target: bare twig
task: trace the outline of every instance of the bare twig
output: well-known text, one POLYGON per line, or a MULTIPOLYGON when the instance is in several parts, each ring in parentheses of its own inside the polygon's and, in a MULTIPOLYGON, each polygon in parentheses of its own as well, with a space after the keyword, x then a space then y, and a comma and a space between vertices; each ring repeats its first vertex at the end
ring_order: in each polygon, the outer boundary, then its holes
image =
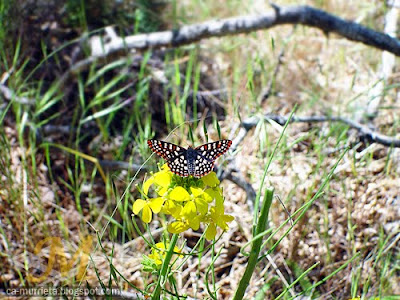
POLYGON ((291 6, 287 7, 279 7, 279 15, 275 10, 262 15, 253 15, 229 18, 216 21, 210 21, 198 24, 184 26, 175 30, 128 36, 124 38, 113 38, 111 43, 102 46, 103 52, 97 56, 104 56, 114 52, 126 49, 143 49, 186 45, 200 40, 205 38, 225 36, 242 33, 246 33, 262 29, 267 29, 277 25, 288 24, 301 24, 318 28, 326 32, 334 32, 351 40, 361 42, 379 49, 389 51, 400 57, 400 42, 386 34, 380 33, 351 21, 345 20, 321 10, 308 6, 291 6))
POLYGON ((198 24, 184 26, 175 30, 128 36, 123 38, 115 35, 111 37, 107 35, 108 41, 103 41, 92 44, 92 56, 78 62, 66 73, 62 77, 61 81, 65 81, 69 74, 76 73, 88 68, 93 62, 100 58, 104 58, 116 52, 134 50, 138 49, 143 50, 151 48, 172 47, 176 47, 193 43, 206 38, 227 36, 267 29, 284 24, 301 24, 312 27, 318 28, 327 33, 332 32, 336 33, 350 40, 360 42, 373 47, 390 52, 400 57, 400 41, 384 33, 378 32, 356 23, 342 19, 326 12, 309 6, 296 6, 280 7, 273 5, 274 10, 261 15, 256 15, 242 16, 210 21, 198 24))
MULTIPOLYGON (((299 117, 294 116, 289 122, 306 122, 310 123, 323 122, 340 122, 348 125, 352 128, 357 130, 362 138, 368 141, 368 142, 381 144, 385 146, 392 147, 400 148, 400 140, 389 136, 384 135, 372 130, 366 126, 362 124, 352 120, 342 117, 317 116, 299 117)), ((288 117, 279 116, 279 115, 268 114, 264 116, 264 120, 272 120, 283 126, 287 122, 288 117)), ((256 117, 252 117, 242 122, 242 126, 248 130, 253 127, 256 126, 260 119, 256 117)))

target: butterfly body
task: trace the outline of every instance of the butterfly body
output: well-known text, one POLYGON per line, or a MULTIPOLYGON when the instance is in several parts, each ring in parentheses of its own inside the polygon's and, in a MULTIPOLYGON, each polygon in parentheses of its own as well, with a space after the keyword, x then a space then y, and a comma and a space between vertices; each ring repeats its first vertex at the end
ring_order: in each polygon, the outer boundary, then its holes
POLYGON ((195 174, 196 167, 195 166, 195 162, 197 157, 197 153, 196 152, 193 148, 189 147, 186 151, 187 169, 188 167, 188 175, 190 175, 194 176, 195 174))
POLYGON ((199 178, 211 172, 213 168, 216 159, 227 151, 233 142, 229 140, 222 140, 202 145, 198 147, 185 149, 177 145, 157 140, 148 140, 148 144, 151 150, 166 160, 168 165, 172 172, 182 177, 192 176, 199 178))

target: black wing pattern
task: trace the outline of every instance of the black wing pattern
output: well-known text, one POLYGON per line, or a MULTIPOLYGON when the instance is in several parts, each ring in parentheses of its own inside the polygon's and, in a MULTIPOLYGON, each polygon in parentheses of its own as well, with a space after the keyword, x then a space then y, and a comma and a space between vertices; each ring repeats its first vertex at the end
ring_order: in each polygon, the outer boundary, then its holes
POLYGON ((169 167, 172 172, 182 177, 186 177, 189 176, 188 171, 186 155, 187 150, 177 145, 170 143, 152 139, 154 140, 148 140, 148 145, 152 151, 158 155, 166 160, 169 167))
POLYGON ((197 178, 202 177, 211 172, 213 169, 215 161, 218 157, 226 153, 232 144, 232 140, 222 140, 202 145, 194 149, 189 149, 189 151, 195 151, 195 155, 191 154, 187 155, 187 150, 177 145, 170 143, 152 139, 154 140, 148 140, 148 144, 151 150, 166 160, 168 165, 172 172, 182 177, 186 177, 192 175, 197 178), (187 162, 189 158, 191 162, 187 162), (190 166, 190 172, 188 171, 190 166))
POLYGON ((232 141, 230 140, 220 140, 218 141, 202 145, 194 149, 199 152, 199 153, 202 157, 209 161, 214 161, 220 156, 227 152, 231 145, 232 145, 232 141))
POLYGON ((198 155, 195 162, 195 172, 194 177, 201 177, 206 175, 212 171, 214 166, 215 160, 220 156, 227 152, 232 144, 232 140, 220 140, 218 141, 202 145, 196 148, 195 149, 198 155))
POLYGON ((201 156, 199 155, 198 155, 195 161, 195 164, 194 177, 199 178, 204 176, 211 172, 213 169, 215 161, 209 161, 201 156))

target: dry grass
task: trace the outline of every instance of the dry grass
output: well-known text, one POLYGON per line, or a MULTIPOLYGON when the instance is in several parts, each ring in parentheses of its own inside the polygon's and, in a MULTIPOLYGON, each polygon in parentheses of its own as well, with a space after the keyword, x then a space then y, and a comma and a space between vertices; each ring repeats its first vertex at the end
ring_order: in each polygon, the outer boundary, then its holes
MULTIPOLYGON (((261 260, 246 293, 246 299, 252 299, 268 284, 264 299, 274 299, 285 287, 282 276, 290 283, 314 263, 320 263, 301 282, 291 289, 295 294, 303 291, 313 284, 333 274, 314 290, 313 297, 323 299, 344 299, 363 294, 369 296, 400 295, 399 274, 400 192, 398 160, 394 154, 395 150, 378 145, 359 145, 348 152, 340 163, 324 193, 309 209, 304 217, 281 242, 269 258, 261 260), (337 274, 332 273, 357 254, 355 260, 337 274)), ((283 26, 271 30, 200 42, 201 54, 213 60, 212 71, 219 75, 220 84, 230 91, 237 89, 237 94, 228 100, 226 121, 219 123, 224 136, 233 138, 237 132, 231 132, 233 120, 239 123, 236 108, 243 117, 258 113, 272 113, 286 115, 298 104, 298 115, 330 114, 353 117, 364 108, 370 88, 379 80, 377 70, 380 63, 381 52, 343 39, 334 35, 327 36, 315 29, 297 27, 286 45, 283 63, 275 82, 275 94, 260 108, 256 103, 257 92, 266 85, 283 42, 293 28, 289 26, 283 26), (255 93, 248 88, 249 80, 255 83, 255 93), (273 37, 276 49, 271 47, 273 37), (255 76, 250 77, 249 68, 255 76)), ((78 200, 76 194, 58 181, 50 179, 45 153, 22 145, 15 124, 11 121, 3 127, 9 145, 1 148, 3 170, 0 187, 1 263, 0 287, 17 287, 26 282, 26 274, 32 274, 48 265, 49 247, 39 257, 33 254, 36 243, 48 236, 62 236, 68 258, 79 248, 80 236, 89 234, 95 237, 94 228, 100 232, 127 184, 129 175, 123 172, 114 177, 118 193, 111 195, 110 187, 101 187, 101 180, 87 180, 78 200), (77 207, 77 201, 82 205, 81 212, 77 207)), ((267 182, 292 214, 314 195, 342 152, 341 147, 357 138, 353 132, 337 124, 293 124, 286 130, 284 145, 280 147, 268 174, 267 182)), ((248 209, 245 192, 232 183, 225 181, 226 211, 236 217, 230 228, 215 245, 215 249, 224 248, 215 265, 219 299, 231 299, 246 265, 246 258, 240 252, 240 248, 251 239, 252 214, 248 209)), ((109 225, 102 240, 102 247, 92 252, 93 264, 88 268, 85 280, 92 286, 98 286, 99 277, 106 283, 110 277, 110 262, 105 255, 112 258, 112 265, 132 284, 144 290, 153 279, 141 269, 141 257, 150 250, 140 237, 124 241, 109 225)), ((259 188, 265 163, 280 134, 281 127, 267 123, 249 131, 235 158, 238 170, 255 188, 259 188)), ((267 1, 256 1, 249 5, 239 2, 228 5, 214 1, 203 2, 201 13, 196 13, 197 2, 187 1, 180 8, 185 11, 188 23, 268 10, 267 1)), ((304 1, 345 18, 355 19, 382 30, 382 2, 304 1)), ((198 262, 198 257, 191 257, 176 275, 179 292, 202 300, 209 297, 203 279, 212 259, 212 252, 208 251, 198 262)), ((391 134, 398 121, 397 88, 388 89, 381 106, 390 108, 381 111, 374 121, 379 130, 391 134)), ((40 284, 74 284, 78 265, 62 277, 56 264, 49 276, 40 284)), ((67 154, 52 153, 52 175, 67 178, 67 154)), ((279 201, 274 201, 270 214, 272 228, 278 228, 288 217, 279 201)), ((187 243, 190 248, 198 238, 197 233, 185 232, 187 243)), ((112 156, 112 141, 100 153, 103 157, 112 156)), ((219 138, 211 125, 209 131, 211 141, 219 138)), ((274 242, 288 229, 287 225, 275 235, 274 242)), ((119 286, 129 290, 129 285, 119 277, 119 286)), ((160 223, 156 220, 149 229, 156 231, 160 223)), ((394 74, 389 83, 396 84, 399 77, 394 74)), ((123 217, 117 213, 113 220, 121 221, 123 217)), ((203 135, 200 127, 194 132, 198 136, 203 135)), ((91 171, 86 170, 85 176, 90 179, 91 171)))

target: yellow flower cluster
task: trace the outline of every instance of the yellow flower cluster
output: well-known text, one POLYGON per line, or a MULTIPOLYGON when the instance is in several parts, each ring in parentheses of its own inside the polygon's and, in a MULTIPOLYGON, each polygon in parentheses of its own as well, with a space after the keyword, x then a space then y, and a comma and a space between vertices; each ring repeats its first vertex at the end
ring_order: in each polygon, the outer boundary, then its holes
POLYGON ((198 230, 201 223, 208 227, 204 236, 209 240, 215 239, 218 227, 225 231, 229 228, 227 223, 233 221, 233 217, 225 214, 223 202, 224 200, 221 189, 219 186, 220 182, 214 172, 211 173, 199 179, 191 177, 184 178, 174 175, 165 164, 160 171, 154 174, 144 182, 142 192, 145 199, 137 199, 133 205, 133 211, 137 216, 141 211, 141 217, 144 223, 150 223, 154 214, 163 213, 167 215, 171 215, 175 220, 168 224, 168 231, 171 233, 180 233, 189 229, 198 230), (149 198, 149 188, 152 187, 159 196, 155 198, 149 198))

